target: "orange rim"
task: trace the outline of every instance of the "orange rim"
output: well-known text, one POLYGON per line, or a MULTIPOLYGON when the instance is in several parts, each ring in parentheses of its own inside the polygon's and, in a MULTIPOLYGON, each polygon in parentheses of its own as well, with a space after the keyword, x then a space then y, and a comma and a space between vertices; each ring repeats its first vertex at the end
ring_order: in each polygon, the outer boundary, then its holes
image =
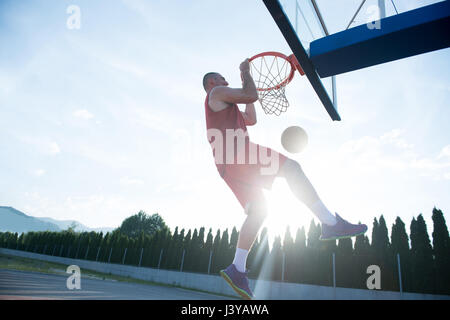
POLYGON ((284 59, 288 62, 291 68, 289 74, 286 78, 276 85, 272 87, 268 88, 257 88, 258 91, 267 91, 280 89, 281 87, 285 86, 290 82, 291 82, 294 76, 295 72, 295 70, 298 70, 301 75, 305 75, 302 69, 295 56, 292 53, 289 57, 281 53, 273 51, 269 51, 267 52, 259 53, 259 54, 252 56, 254 57, 249 58, 249 62, 251 62, 256 59, 259 58, 267 56, 273 56, 284 59))

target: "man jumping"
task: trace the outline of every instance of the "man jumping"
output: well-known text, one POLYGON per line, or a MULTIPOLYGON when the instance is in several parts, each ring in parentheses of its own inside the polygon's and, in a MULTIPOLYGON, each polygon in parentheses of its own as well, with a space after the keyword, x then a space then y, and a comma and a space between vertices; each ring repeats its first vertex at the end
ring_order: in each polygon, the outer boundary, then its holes
POLYGON ((269 148, 250 142, 248 135, 247 126, 251 126, 257 123, 255 107, 253 103, 258 99, 258 94, 250 72, 249 62, 247 58, 239 67, 242 81, 242 88, 229 88, 228 83, 223 76, 215 72, 207 73, 203 79, 203 85, 207 94, 205 102, 205 110, 208 139, 212 147, 216 166, 220 175, 232 191, 242 206, 247 216, 240 230, 235 256, 232 264, 225 269, 220 271, 221 275, 239 295, 246 299, 253 299, 253 293, 249 287, 246 269, 246 259, 256 237, 267 215, 266 204, 262 188, 270 190, 276 176, 285 178, 293 194, 309 208, 321 222, 322 226, 321 240, 333 240, 361 235, 367 231, 367 226, 363 224, 354 225, 341 218, 337 213, 333 215, 322 202, 311 183, 305 175, 299 163, 269 148), (237 104, 246 104, 245 112, 240 111, 237 104))

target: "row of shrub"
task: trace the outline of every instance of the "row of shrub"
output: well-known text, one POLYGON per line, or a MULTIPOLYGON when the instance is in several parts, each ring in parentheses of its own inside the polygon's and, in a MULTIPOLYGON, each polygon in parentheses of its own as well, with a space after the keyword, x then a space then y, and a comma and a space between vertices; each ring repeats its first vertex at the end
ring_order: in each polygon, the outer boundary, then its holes
MULTIPOLYGON (((365 235, 350 239, 323 242, 319 240, 321 227, 312 221, 307 232, 303 227, 296 231, 295 236, 287 229, 283 239, 276 237, 270 249, 266 229, 262 230, 255 242, 248 258, 249 276, 253 278, 329 286, 333 286, 333 253, 335 258, 336 286, 365 289, 368 276, 367 269, 369 265, 378 265, 381 270, 381 290, 399 291, 399 270, 400 272, 403 291, 440 294, 450 294, 450 243, 448 230, 442 211, 434 208, 432 213, 433 229, 431 242, 422 213, 411 221, 409 236, 403 221, 398 217, 394 224, 389 238, 386 222, 383 216, 374 219, 371 240, 365 235), (400 257, 400 271, 398 263, 400 257)), ((232 262, 239 234, 235 227, 231 232, 217 230, 214 236, 211 228, 205 236, 205 228, 190 230, 180 229, 176 227, 173 233, 167 228, 157 229, 150 235, 143 232, 133 238, 118 230, 107 233, 63 231, 57 232, 0 233, 0 247, 33 252, 49 255, 96 261, 191 272, 216 274, 232 262)))

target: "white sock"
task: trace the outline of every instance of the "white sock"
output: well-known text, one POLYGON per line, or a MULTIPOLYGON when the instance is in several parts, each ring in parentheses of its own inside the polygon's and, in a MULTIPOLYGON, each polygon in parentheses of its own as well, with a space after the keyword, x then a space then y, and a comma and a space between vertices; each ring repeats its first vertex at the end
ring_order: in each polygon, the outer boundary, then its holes
POLYGON ((320 200, 310 207, 311 210, 317 217, 321 222, 323 224, 331 225, 335 225, 337 222, 336 217, 327 209, 323 203, 320 200))
POLYGON ((237 247, 233 263, 236 267, 236 269, 240 272, 245 272, 246 268, 246 261, 248 254, 249 251, 237 247))

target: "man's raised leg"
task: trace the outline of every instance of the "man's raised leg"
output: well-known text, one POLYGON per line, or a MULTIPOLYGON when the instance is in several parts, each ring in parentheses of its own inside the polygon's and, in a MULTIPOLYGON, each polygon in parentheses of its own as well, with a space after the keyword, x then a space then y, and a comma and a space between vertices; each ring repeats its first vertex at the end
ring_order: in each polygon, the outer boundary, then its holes
POLYGON ((341 238, 346 238, 362 234, 367 231, 367 226, 362 224, 354 225, 341 218, 338 214, 334 215, 328 210, 319 197, 316 191, 309 180, 304 173, 299 163, 291 159, 287 159, 280 170, 279 176, 284 177, 294 195, 301 201, 315 214, 322 224, 322 231, 321 240, 333 240, 341 238))

